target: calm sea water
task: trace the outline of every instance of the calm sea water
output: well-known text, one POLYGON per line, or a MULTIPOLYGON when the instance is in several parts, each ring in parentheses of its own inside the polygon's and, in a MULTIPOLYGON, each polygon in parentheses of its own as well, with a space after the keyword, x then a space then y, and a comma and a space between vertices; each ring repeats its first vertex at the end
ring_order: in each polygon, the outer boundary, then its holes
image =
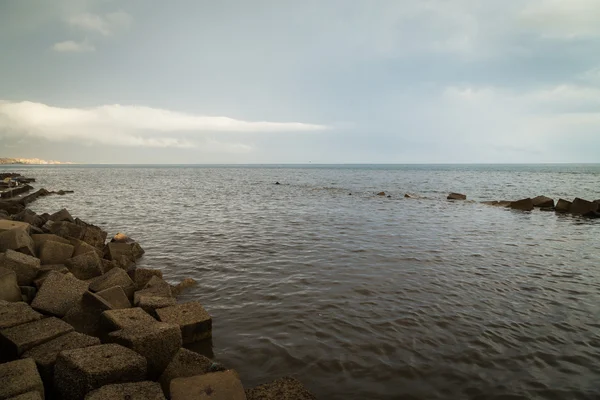
POLYGON ((214 317, 212 349, 215 359, 237 370, 248 387, 285 375, 296 376, 321 399, 600 399, 600 222, 538 211, 527 213, 485 206, 474 202, 447 202, 444 196, 451 191, 465 192, 472 200, 500 200, 534 196, 600 198, 600 165, 479 166, 432 166, 268 166, 260 167, 150 166, 28 167, 12 168, 38 179, 37 187, 76 190, 74 195, 48 197, 31 205, 38 213, 66 207, 75 215, 101 226, 113 234, 121 230, 140 241, 147 253, 139 265, 161 269, 172 283, 191 275, 200 285, 186 293, 182 300, 200 300, 214 317), (425 199, 403 199, 405 192, 420 194, 425 199), (391 199, 374 196, 380 190, 392 195, 391 199))

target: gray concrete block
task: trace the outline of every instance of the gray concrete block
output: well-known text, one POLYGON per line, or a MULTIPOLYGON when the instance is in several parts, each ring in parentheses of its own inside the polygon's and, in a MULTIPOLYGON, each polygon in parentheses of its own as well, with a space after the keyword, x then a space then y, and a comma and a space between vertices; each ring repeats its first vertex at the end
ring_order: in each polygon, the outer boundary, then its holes
POLYGON ((72 223, 75 221, 74 220, 70 213, 64 208, 59 211, 55 213, 50 215, 48 219, 55 222, 63 221, 67 221, 72 223))
POLYGON ((44 343, 73 331, 73 327, 67 323, 55 317, 50 317, 7 328, 0 330, 0 345, 4 356, 8 358, 16 358, 22 355, 26 351, 44 343))
POLYGON ((64 400, 79 400, 84 398, 88 393, 105 385, 132 382, 138 382, 146 380, 146 372, 147 364, 145 358, 133 351, 117 344, 105 344, 78 349, 62 351, 57 358, 54 371, 55 387, 64 400))
POLYGON ((99 292, 117 286, 122 287, 128 298, 132 298, 134 289, 134 283, 127 273, 123 270, 119 268, 114 268, 91 281, 89 287, 92 292, 99 292))
POLYGON ((212 337, 212 318, 199 302, 189 302, 155 310, 159 320, 163 322, 171 323, 180 326, 182 333, 184 344, 192 343, 212 337))
POLYGON ((133 280, 135 284, 136 290, 140 290, 144 288, 144 287, 150 280, 154 276, 161 278, 163 278, 163 274, 161 270, 157 269, 141 268, 137 268, 133 273, 133 280))
POLYGON ((42 319, 42 315, 34 310, 27 304, 23 302, 9 302, 5 303, 0 303, 0 329, 10 328, 15 326, 42 319))
POLYGON ((147 325, 159 322, 149 314, 140 308, 129 308, 127 309, 121 309, 105 311, 101 315, 101 329, 104 334, 107 334, 111 332, 124 329, 131 326, 140 325, 147 325))
POLYGON ((46 279, 39 291, 36 297, 32 303, 32 307, 40 312, 61 317, 65 316, 66 313, 80 301, 84 292, 87 291, 88 283, 80 280, 68 274, 62 274, 58 272, 52 271, 46 279))
POLYGON ((149 295, 138 295, 136 301, 138 302, 134 301, 134 305, 141 308, 145 311, 150 314, 156 318, 157 316, 156 310, 175 305, 177 303, 175 298, 171 297, 165 297, 149 295))
POLYGON ((101 258, 94 252, 86 253, 67 259, 64 264, 75 277, 82 280, 86 280, 101 276, 103 272, 101 258))
POLYGON ((74 247, 70 244, 61 243, 56 241, 47 240, 40 245, 39 256, 42 265, 51 264, 65 264, 65 261, 71 258, 74 250, 74 247))
POLYGON ((131 308, 132 306, 130 301, 121 286, 114 286, 114 287, 97 292, 96 295, 105 300, 110 305, 112 309, 116 309, 131 308))
POLYGON ((44 396, 44 387, 40 376, 37 370, 35 362, 31 359, 22 359, 0 365, 0 399, 9 399, 16 396, 25 394, 29 392, 37 392, 43 400, 44 396))
POLYGON ((237 373, 233 370, 210 373, 197 376, 181 378, 177 378, 171 381, 171 400, 246 400, 244 389, 237 373))
POLYGON ((74 238, 79 239, 83 238, 85 231, 85 227, 66 221, 60 221, 56 222, 48 221, 48 225, 47 229, 52 233, 65 238, 70 237, 74 238))
POLYGON ((214 371, 210 370, 214 363, 210 359, 202 355, 184 348, 181 348, 175 355, 158 380, 165 395, 170 399, 170 382, 176 378, 200 375, 214 371))
POLYGON ((37 255, 39 255, 40 248, 43 243, 47 241, 52 241, 59 242, 65 244, 70 244, 69 240, 53 234, 32 234, 31 237, 34 243, 34 247, 37 255))
POLYGON ((0 267, 6 268, 12 270, 16 273, 19 286, 30 286, 40 270, 40 260, 34 257, 8 249, 4 254, 0 254, 0 267))
POLYGON ((85 398, 85 400, 165 400, 165 397, 158 383, 149 381, 145 381, 143 382, 128 383, 107 385, 93 391, 88 394, 85 398))

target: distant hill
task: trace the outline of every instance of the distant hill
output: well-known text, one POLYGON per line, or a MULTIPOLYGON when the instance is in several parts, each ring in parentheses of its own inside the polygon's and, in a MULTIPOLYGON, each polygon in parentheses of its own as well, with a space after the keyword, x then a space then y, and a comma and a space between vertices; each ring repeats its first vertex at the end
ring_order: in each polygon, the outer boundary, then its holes
POLYGON ((35 158, 31 159, 23 158, 0 158, 0 165, 12 164, 31 165, 43 165, 66 164, 74 164, 71 162, 66 162, 56 161, 52 160, 48 161, 35 158))

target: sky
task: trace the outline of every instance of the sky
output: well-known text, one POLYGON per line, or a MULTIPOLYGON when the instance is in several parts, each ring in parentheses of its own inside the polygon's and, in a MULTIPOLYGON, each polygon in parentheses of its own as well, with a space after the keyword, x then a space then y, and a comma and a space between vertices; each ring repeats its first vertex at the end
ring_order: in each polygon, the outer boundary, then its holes
POLYGON ((522 163, 600 162, 600 0, 228 0, 213 1, 203 0, 0 0, 0 157, 40 158, 85 163, 203 164, 212 163, 522 163))

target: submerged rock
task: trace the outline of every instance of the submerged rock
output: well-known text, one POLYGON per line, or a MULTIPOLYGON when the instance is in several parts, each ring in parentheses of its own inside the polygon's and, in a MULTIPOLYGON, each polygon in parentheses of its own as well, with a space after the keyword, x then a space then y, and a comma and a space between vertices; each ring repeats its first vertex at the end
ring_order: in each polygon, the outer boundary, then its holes
POLYGON ((590 213, 597 212, 599 204, 594 202, 589 201, 579 198, 575 198, 571 205, 569 211, 573 214, 580 215, 584 215, 590 213))
POLYGON ((556 205, 555 210, 558 213, 565 213, 569 212, 570 209, 572 204, 570 201, 565 200, 561 198, 562 199, 559 199, 556 205))
POLYGON ((531 198, 525 198, 527 199, 523 199, 516 201, 514 201, 510 203, 510 208, 512 209, 524 211, 530 211, 534 209, 534 207, 533 202, 531 198))
POLYGON ((456 193, 450 193, 447 197, 448 200, 466 200, 467 198, 468 197, 464 194, 456 193))
POLYGON ((549 208, 554 207, 554 200, 548 197, 544 196, 538 196, 532 199, 532 200, 534 207, 545 208, 549 208))

